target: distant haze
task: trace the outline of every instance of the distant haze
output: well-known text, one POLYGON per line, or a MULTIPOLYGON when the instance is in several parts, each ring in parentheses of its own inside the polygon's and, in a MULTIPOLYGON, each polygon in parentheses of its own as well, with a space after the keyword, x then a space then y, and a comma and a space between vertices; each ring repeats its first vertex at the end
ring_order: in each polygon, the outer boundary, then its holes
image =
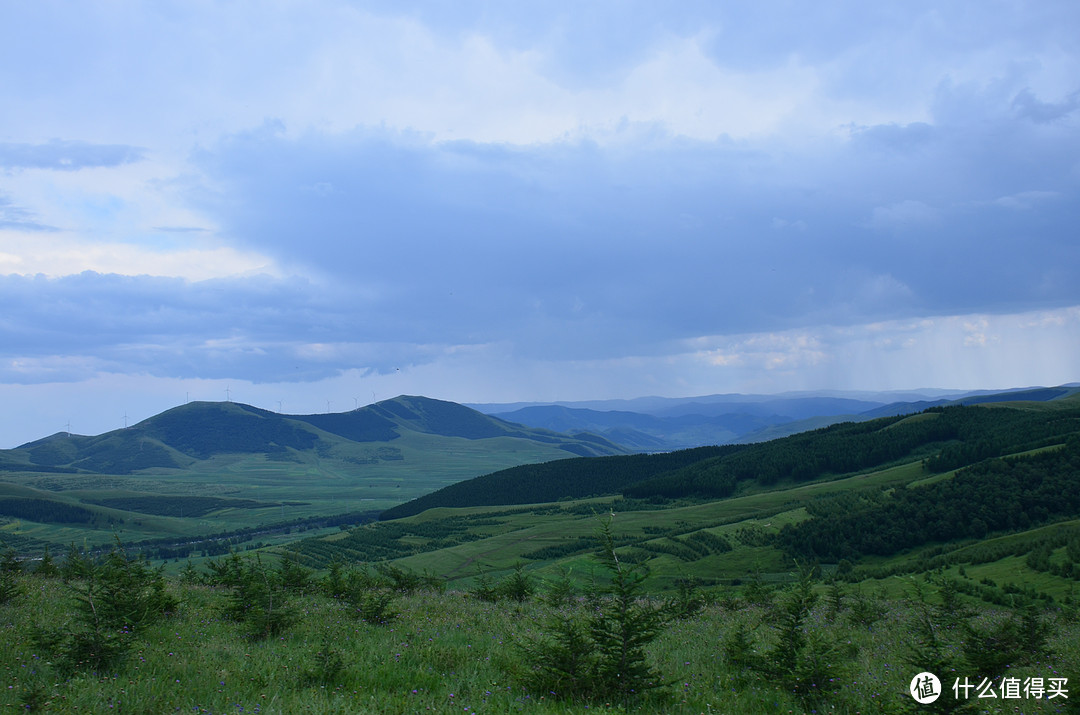
POLYGON ((0 27, 0 448, 61 431, 98 435, 190 400, 232 400, 291 413, 338 412, 405 393, 467 403, 551 402, 817 390, 1000 389, 1080 380, 1080 5, 1070 0, 876 3, 569 3, 254 2, 63 3, 7 3, 0 27))

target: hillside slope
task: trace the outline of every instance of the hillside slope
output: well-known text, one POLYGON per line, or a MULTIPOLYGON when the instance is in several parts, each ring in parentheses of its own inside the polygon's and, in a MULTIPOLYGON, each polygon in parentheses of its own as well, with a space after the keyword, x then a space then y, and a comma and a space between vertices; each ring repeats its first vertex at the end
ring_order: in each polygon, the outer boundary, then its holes
POLYGON ((1049 402, 989 402, 985 405, 936 407, 916 415, 884 417, 865 422, 847 422, 758 444, 679 452, 682 463, 668 456, 629 458, 617 457, 556 462, 506 470, 450 486, 385 512, 383 518, 396 518, 434 507, 512 505, 616 494, 639 499, 712 499, 728 497, 753 489, 768 488, 842 476, 905 461, 922 461, 929 470, 939 473, 989 458, 1061 443, 1080 430, 1080 394, 1049 402))
POLYGON ((73 542, 103 545, 118 535, 125 541, 160 540, 159 552, 190 553, 197 538, 212 537, 200 550, 228 549, 227 532, 244 531, 244 539, 260 533, 287 540, 292 529, 366 520, 385 509, 459 481, 512 466, 592 455, 615 455, 627 451, 594 434, 565 435, 506 422, 452 403, 407 395, 342 414, 284 415, 242 404, 198 402, 176 407, 125 429, 94 436, 59 434, 0 452, 0 543, 41 552, 48 543, 59 549, 73 542))
POLYGON ((271 458, 309 452, 330 456, 342 442, 370 443, 391 443, 410 433, 474 440, 507 438, 553 447, 569 456, 595 456, 625 453, 629 451, 593 434, 571 436, 509 423, 454 403, 413 396, 403 396, 344 413, 309 415, 282 415, 240 403, 193 402, 169 410, 130 427, 93 437, 60 433, 0 453, 0 470, 111 474, 126 474, 155 469, 187 469, 219 455, 260 454, 271 458))
MULTIPOLYGON (((825 571, 853 581, 888 578, 888 588, 905 593, 910 574, 943 571, 965 595, 1008 606, 1018 598, 1070 598, 1080 574, 1080 396, 1045 402, 991 402, 974 406, 936 407, 919 414, 835 426, 762 445, 730 446, 662 455, 571 460, 485 475, 383 513, 392 518, 334 535, 292 543, 288 550, 310 566, 322 567, 334 560, 393 561, 394 567, 434 574, 462 587, 509 577, 517 567, 554 582, 569 577, 586 589, 598 520, 610 518, 619 540, 621 561, 647 566, 657 584, 670 588, 691 578, 702 584, 756 584, 759 590, 791 578, 794 563, 820 562, 825 571), (525 502, 547 488, 546 502, 525 502), (662 457, 685 463, 664 465, 662 457), (640 491, 648 498, 626 498, 640 491)), ((886 582, 866 581, 877 590, 886 582)))

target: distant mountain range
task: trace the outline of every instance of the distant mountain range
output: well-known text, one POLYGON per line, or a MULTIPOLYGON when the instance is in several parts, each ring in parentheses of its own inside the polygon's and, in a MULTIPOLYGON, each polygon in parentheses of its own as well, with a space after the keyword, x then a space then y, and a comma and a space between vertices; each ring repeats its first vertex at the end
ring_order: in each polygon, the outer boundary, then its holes
MULTIPOLYGON (((859 422, 917 412, 943 402, 965 404, 1022 400, 1051 412, 1080 400, 1078 385, 1001 392, 913 395, 892 402, 867 395, 712 396, 683 400, 658 399, 616 405, 519 405, 497 417, 456 403, 406 395, 340 414, 284 415, 234 402, 195 402, 173 408, 130 427, 94 436, 58 433, 0 453, 0 544, 31 550, 63 546, 75 538, 97 545, 110 543, 117 529, 126 541, 166 539, 173 550, 192 534, 204 535, 312 523, 330 518, 349 523, 408 502, 409 507, 525 503, 618 492, 644 498, 720 493, 746 483, 743 472, 715 472, 711 460, 721 460, 732 469, 752 447, 732 442, 748 443, 838 422, 859 422)), ((777 454, 804 439, 816 445, 814 432, 768 447, 777 454)), ((815 462, 790 451, 793 476, 815 462)), ((884 431, 881 447, 896 448, 898 432, 884 431)), ((981 446, 981 428, 964 438, 977 453, 981 446)), ((837 434, 858 434, 863 424, 844 425, 837 434)), ((222 535, 204 548, 229 548, 222 535)), ((843 456, 851 451, 845 446, 832 451, 843 456)), ((1035 430, 1046 420, 1035 413, 1035 430)), ((1021 436, 1031 429, 1008 428, 1021 436)), ((839 463, 834 471, 848 471, 848 465, 839 463)))
POLYGON ((676 450, 702 446, 760 442, 838 423, 915 413, 934 406, 1019 400, 1050 401, 1080 392, 1080 385, 961 393, 924 392, 856 394, 717 395, 682 399, 647 398, 627 401, 514 405, 465 405, 417 396, 402 396, 347 412, 289 416, 233 402, 196 402, 173 408, 133 426, 95 436, 58 433, 0 453, 0 472, 84 473, 121 475, 145 472, 192 471, 245 455, 271 461, 316 463, 325 471, 355 470, 360 465, 401 460, 404 445, 430 453, 454 453, 452 440, 489 441, 496 467, 564 457, 586 457, 676 450), (528 448, 518 459, 511 455, 526 444, 528 448))
MULTIPOLYGON (((380 519, 395 519, 414 515, 428 509, 535 504, 611 495, 640 500, 722 499, 759 490, 791 486, 905 465, 915 467, 913 479, 942 473, 995 458, 1069 444, 1080 449, 1080 387, 1063 387, 971 395, 909 415, 907 408, 890 407, 889 413, 808 431, 765 442, 694 448, 655 454, 639 454, 522 465, 450 485, 383 512, 380 519), (964 407, 997 403, 994 407, 964 407)), ((625 413, 618 413, 614 419, 625 419, 625 413)))
POLYGON ((878 392, 802 392, 773 395, 748 395, 730 394, 683 398, 646 397, 630 400, 540 403, 470 404, 475 409, 511 422, 571 434, 587 432, 597 434, 635 451, 666 451, 711 445, 761 442, 841 422, 870 420, 878 417, 911 414, 936 406, 1021 400, 1042 401, 1058 399, 1080 391, 1080 384, 1071 384, 1055 387, 1020 388, 1001 391, 955 391, 933 390, 878 392))
POLYGON ((569 436, 545 429, 510 423, 454 403, 420 397, 402 396, 348 412, 305 415, 283 415, 236 402, 195 402, 174 408, 132 426, 91 437, 61 432, 0 453, 0 472, 27 472, 118 474, 166 470, 190 470, 202 463, 229 455, 260 455, 265 459, 283 461, 309 461, 309 456, 345 468, 376 462, 402 460, 399 444, 411 442, 408 437, 419 434, 441 439, 426 439, 427 449, 453 451, 448 439, 491 440, 493 454, 522 441, 553 459, 560 457, 614 455, 631 451, 602 437, 585 433, 569 436))

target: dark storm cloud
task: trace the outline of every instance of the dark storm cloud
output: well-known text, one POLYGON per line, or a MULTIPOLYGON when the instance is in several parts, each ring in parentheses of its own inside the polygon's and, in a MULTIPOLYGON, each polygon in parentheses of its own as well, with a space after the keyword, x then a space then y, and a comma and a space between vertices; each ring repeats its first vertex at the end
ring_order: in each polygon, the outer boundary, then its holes
POLYGON ((84 378, 97 372, 132 372, 164 377, 226 377, 240 374, 255 382, 322 379, 348 368, 390 371, 401 358, 398 348, 364 343, 365 323, 359 306, 299 279, 281 280, 266 277, 218 279, 195 282, 161 277, 106 275, 89 272, 61 278, 10 276, 0 277, 0 303, 6 307, 0 322, 0 369, 6 382, 28 382, 84 378), (346 343, 321 352, 319 346, 337 341, 346 343))
POLYGON ((437 144, 419 135, 362 129, 341 135, 311 133, 289 137, 279 125, 235 136, 196 158, 205 171, 227 188, 228 202, 205 196, 200 201, 235 237, 286 262, 299 262, 377 293, 379 310, 369 324, 383 340, 473 342, 508 340, 533 355, 594 357, 665 349, 664 341, 729 332, 782 329, 807 323, 870 321, 904 316, 1066 305, 1080 300, 1080 257, 1075 239, 1077 178, 1072 158, 1080 153, 1075 125, 1032 121, 1013 109, 1028 88, 944 83, 937 91, 932 122, 850 128, 849 138, 795 149, 766 141, 710 142, 673 138, 654 131, 632 145, 582 141, 514 147, 463 142, 437 144), (1061 199, 1041 201, 1037 215, 1006 211, 1000 199, 1034 192, 1061 199))

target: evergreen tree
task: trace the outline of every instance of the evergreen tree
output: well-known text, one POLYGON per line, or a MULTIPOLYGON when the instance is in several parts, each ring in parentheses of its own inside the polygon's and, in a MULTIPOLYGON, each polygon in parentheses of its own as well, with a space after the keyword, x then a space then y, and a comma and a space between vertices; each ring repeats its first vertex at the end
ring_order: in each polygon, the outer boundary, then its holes
POLYGON ((645 648, 660 635, 668 617, 665 610, 643 599, 643 585, 647 575, 637 566, 626 565, 618 560, 610 518, 601 522, 597 535, 600 547, 598 558, 609 574, 610 582, 600 589, 591 613, 586 617, 558 614, 549 619, 546 635, 519 645, 529 661, 525 678, 527 686, 537 692, 553 693, 560 698, 628 702, 650 690, 667 684, 649 662, 645 648))

